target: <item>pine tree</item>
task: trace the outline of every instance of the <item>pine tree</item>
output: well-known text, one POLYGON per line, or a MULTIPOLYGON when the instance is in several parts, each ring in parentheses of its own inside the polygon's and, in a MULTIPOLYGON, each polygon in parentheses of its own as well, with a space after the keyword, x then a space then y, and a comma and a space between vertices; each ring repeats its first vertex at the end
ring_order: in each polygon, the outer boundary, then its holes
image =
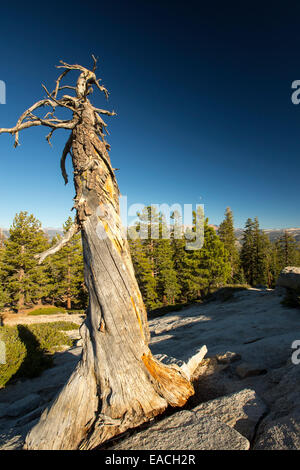
MULTIPOLYGON (((49 266, 49 275, 52 280, 51 286, 51 290, 49 294, 52 299, 57 302, 63 302, 68 310, 72 308, 72 304, 76 306, 84 306, 87 297, 84 282, 84 274, 81 235, 78 234, 72 237, 71 241, 58 252, 50 257, 48 262, 49 266)), ((72 217, 69 217, 63 227, 63 232, 67 233, 73 223, 72 217)), ((52 240, 52 244, 54 244, 62 237, 58 236, 52 240)))
POLYGON ((227 207, 225 213, 225 218, 220 225, 218 230, 218 234, 225 247, 229 254, 229 258, 231 266, 231 277, 229 281, 233 283, 236 282, 242 282, 242 275, 240 267, 238 250, 236 244, 236 239, 234 231, 233 213, 229 207, 227 207))
POLYGON ((231 273, 231 267, 229 254, 224 245, 217 235, 213 227, 208 226, 208 219, 206 219, 204 237, 204 244, 201 250, 201 255, 200 274, 202 278, 206 280, 206 284, 209 291, 213 287, 223 286, 230 279, 231 273))
POLYGON ((142 211, 137 213, 139 219, 135 226, 129 228, 128 232, 129 244, 137 281, 139 285, 143 299, 148 310, 154 309, 159 306, 159 301, 157 291, 157 277, 155 257, 155 251, 159 236, 159 214, 154 206, 146 206, 142 211))
POLYGON ((146 253, 145 247, 140 239, 133 239, 129 237, 129 245, 136 277, 143 299, 148 310, 154 309, 157 305, 157 301, 158 297, 156 290, 156 280, 153 275, 153 267, 146 253))
POLYGON ((139 222, 137 227, 146 255, 150 262, 152 268, 152 272, 153 278, 157 276, 156 268, 157 264, 155 261, 155 253, 160 233, 159 215, 155 206, 146 206, 142 211, 137 214, 139 218, 139 222))
POLYGON ((297 243, 294 237, 285 230, 283 234, 276 242, 276 246, 278 258, 278 266, 280 270, 287 266, 296 266, 299 261, 299 252, 298 248, 297 243))
POLYGON ((0 311, 8 302, 9 304, 10 299, 8 294, 4 287, 3 278, 3 268, 4 248, 4 242, 2 246, 0 243, 0 311))
POLYGON ((154 256, 156 268, 157 284, 157 291, 160 299, 164 305, 174 304, 180 292, 180 286, 178 282, 176 271, 174 266, 174 262, 172 246, 170 238, 164 238, 168 232, 165 220, 162 214, 160 214, 159 227, 159 232, 160 238, 155 245, 154 256))
POLYGON ((4 244, 5 240, 5 239, 2 229, 0 229, 0 249, 1 251, 4 247, 5 243, 4 244))
MULTIPOLYGON (((184 238, 184 249, 182 253, 182 257, 181 264, 182 264, 180 280, 182 288, 182 299, 185 301, 193 300, 201 297, 201 290, 205 287, 202 279, 200 276, 201 249, 192 249, 196 239, 196 214, 194 211, 193 216, 193 227, 185 229, 184 238)), ((198 222, 200 226, 205 224, 203 208, 199 207, 198 210, 198 222)), ((204 230, 204 236, 205 234, 205 228, 204 230)))
POLYGON ((274 246, 271 242, 267 234, 261 232, 261 240, 263 255, 264 259, 263 259, 262 263, 264 267, 264 284, 266 284, 268 288, 275 288, 275 279, 276 281, 275 272, 274 246))
POLYGON ((178 286, 179 291, 178 296, 181 301, 185 299, 184 292, 184 262, 186 241, 184 237, 184 232, 181 215, 176 211, 170 216, 173 221, 170 240, 172 252, 173 262, 174 269, 176 273, 178 286))
POLYGON ((34 256, 38 253, 45 250, 49 245, 47 238, 42 229, 41 224, 32 214, 30 215, 26 212, 21 212, 15 216, 10 232, 9 239, 5 241, 5 248, 2 267, 3 273, 2 277, 6 291, 10 297, 12 304, 20 309, 29 304, 39 301, 47 295, 49 289, 47 276, 44 266, 39 266, 34 256))
POLYGON ((242 266, 245 276, 247 283, 253 286, 254 278, 255 249, 254 244, 254 233, 253 235, 254 230, 253 223, 252 219, 248 218, 246 222, 244 231, 243 235, 241 252, 240 253, 240 257, 242 266))
POLYGON ((267 256, 266 238, 262 232, 259 227, 259 222, 257 217, 255 217, 254 222, 254 233, 253 231, 254 239, 255 256, 254 275, 254 284, 259 285, 263 284, 264 286, 267 282, 267 262, 266 254, 267 256))
POLYGON ((174 265, 172 244, 169 236, 170 232, 163 215, 158 213, 155 206, 149 206, 144 208, 142 212, 138 213, 139 221, 134 229, 137 233, 137 239, 133 240, 132 235, 133 231, 129 230, 131 253, 138 282, 145 302, 148 308, 152 309, 161 305, 174 304, 180 292, 180 290, 174 265))
POLYGON ((8 294, 4 289, 2 285, 0 285, 0 312, 5 306, 5 305, 9 303, 9 296, 8 294))
POLYGON ((218 287, 224 285, 230 277, 231 273, 231 268, 229 259, 229 255, 222 241, 220 240, 213 227, 208 225, 208 219, 204 220, 204 243, 202 248, 197 250, 185 250, 184 265, 184 281, 187 299, 194 299, 206 294, 214 287, 218 287))
POLYGON ((243 238, 243 243, 240 255, 242 265, 246 280, 252 286, 263 284, 263 285, 272 283, 270 268, 271 268, 271 252, 270 254, 271 247, 270 242, 266 234, 264 234, 261 229, 260 231, 258 218, 257 217, 253 220, 249 218, 246 222, 243 238))

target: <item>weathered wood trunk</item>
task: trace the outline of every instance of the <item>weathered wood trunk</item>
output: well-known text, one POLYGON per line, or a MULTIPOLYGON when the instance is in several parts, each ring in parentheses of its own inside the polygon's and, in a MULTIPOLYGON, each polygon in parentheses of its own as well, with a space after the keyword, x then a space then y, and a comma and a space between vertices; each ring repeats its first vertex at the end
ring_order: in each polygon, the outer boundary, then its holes
POLYGON ((175 365, 167 366, 154 359, 148 347, 149 337, 146 312, 136 280, 126 238, 123 232, 119 211, 119 190, 107 150, 108 146, 104 138, 106 125, 99 114, 112 115, 116 113, 94 108, 87 98, 93 86, 108 95, 106 88, 101 85, 95 74, 97 60, 93 57, 94 62, 93 71, 79 65, 70 65, 63 62, 58 68, 65 69, 57 79, 55 89, 51 93, 44 87, 48 97, 35 103, 20 116, 15 127, 9 128, 0 128, 0 133, 9 133, 15 136, 15 146, 19 145, 19 131, 41 125, 52 129, 47 137, 49 142, 54 131, 59 128, 70 129, 71 133, 63 151, 61 162, 62 173, 66 184, 68 180, 65 168, 65 160, 68 153, 72 155, 74 171, 76 222, 59 243, 37 256, 40 263, 48 256, 58 251, 80 229, 82 234, 86 282, 89 292, 89 305, 86 319, 80 330, 83 340, 83 350, 81 359, 65 386, 42 416, 39 422, 26 437, 24 449, 92 449, 114 436, 140 424, 162 412, 168 406, 182 406, 194 392, 190 378, 207 351, 205 346, 186 364, 179 367, 175 365), (76 96, 65 95, 58 99, 58 92, 71 86, 61 86, 61 81, 71 69, 81 72, 75 88, 76 96), (58 119, 54 114, 55 110, 61 107, 72 111, 73 116, 71 120, 58 119), (35 116, 34 112, 45 105, 52 109, 42 118, 35 116))
POLYGON ((77 216, 82 232, 86 283, 89 291, 89 305, 86 319, 80 330, 83 340, 83 352, 81 360, 65 386, 50 408, 44 412, 40 421, 26 437, 25 449, 92 449, 115 435, 138 425, 160 413, 168 406, 182 406, 194 392, 188 376, 178 366, 166 366, 154 359, 148 347, 149 335, 146 312, 135 277, 127 241, 124 235, 119 213, 119 190, 105 144, 98 137, 95 131, 95 115, 92 107, 87 99, 82 114, 82 120, 72 131, 72 144, 77 216))

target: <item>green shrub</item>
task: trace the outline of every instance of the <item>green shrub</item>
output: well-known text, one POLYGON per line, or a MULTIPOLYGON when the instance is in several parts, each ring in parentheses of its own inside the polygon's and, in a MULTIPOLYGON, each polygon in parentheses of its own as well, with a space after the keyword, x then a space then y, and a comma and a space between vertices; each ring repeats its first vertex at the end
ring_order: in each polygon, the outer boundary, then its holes
POLYGON ((49 322, 44 324, 50 324, 52 328, 63 331, 69 331, 77 329, 81 328, 79 327, 81 326, 73 322, 63 321, 57 321, 55 322, 49 322))
POLYGON ((26 346, 21 340, 19 336, 18 331, 16 327, 0 327, 0 340, 4 342, 5 346, 6 358, 5 356, 6 364, 0 364, 0 388, 4 387, 5 385, 18 370, 20 367, 26 356, 26 346))
POLYGON ((67 310, 67 313, 70 314, 84 315, 86 311, 83 309, 73 309, 71 310, 67 310))
POLYGON ((69 322, 55 322, 53 323, 43 323, 31 325, 26 325, 8 326, 0 327, 0 339, 5 342, 6 352, 6 364, 0 364, 0 388, 5 386, 10 380, 23 377, 30 378, 37 376, 44 370, 52 366, 53 362, 52 354, 64 345, 73 346, 73 341, 60 330, 68 330, 78 328, 77 324, 69 322))
POLYGON ((39 324, 27 325, 26 327, 35 337, 39 344, 41 349, 45 352, 49 353, 53 353, 57 350, 63 345, 67 345, 71 347, 73 343, 71 339, 63 333, 58 328, 52 325, 52 323, 41 323, 39 324))
POLYGON ((27 314, 30 315, 35 316, 44 315, 61 314, 65 314, 66 312, 67 311, 63 308, 53 307, 47 307, 43 308, 40 308, 33 311, 27 314))
MULTIPOLYGON (((44 347, 47 342, 44 340, 45 332, 43 328, 36 330, 34 327, 39 325, 26 326, 24 325, 17 325, 17 329, 19 337, 26 348, 26 355, 21 365, 16 374, 16 378, 23 377, 32 378, 38 376, 44 370, 52 366, 53 362, 51 357, 48 353, 48 349, 44 347)), ((51 331, 56 334, 55 330, 51 331)))

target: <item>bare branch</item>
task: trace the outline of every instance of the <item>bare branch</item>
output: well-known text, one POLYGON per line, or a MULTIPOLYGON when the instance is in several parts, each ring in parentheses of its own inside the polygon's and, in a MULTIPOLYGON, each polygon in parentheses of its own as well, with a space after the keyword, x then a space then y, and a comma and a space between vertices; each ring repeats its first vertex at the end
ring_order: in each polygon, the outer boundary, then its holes
POLYGON ((195 355, 190 358, 188 362, 183 364, 181 367, 181 369, 188 379, 189 380, 192 378, 194 373, 206 354, 207 353, 207 349, 206 345, 203 345, 198 351, 195 355))
MULTIPOLYGON (((35 110, 46 105, 49 105, 53 107, 53 113, 56 105, 56 104, 48 99, 44 99, 39 101, 34 104, 23 113, 18 120, 16 126, 17 127, 23 122, 25 118, 26 118, 35 110)), ((17 131, 15 134, 15 142, 14 146, 17 147, 19 144, 19 136, 17 131)))
MULTIPOLYGON (((92 57, 94 62, 92 70, 90 70, 77 64, 72 65, 68 64, 61 60, 60 61, 61 65, 55 66, 58 68, 65 68, 66 70, 61 75, 58 79, 54 96, 56 97, 59 87, 59 82, 68 71, 73 70, 77 70, 81 72, 80 76, 77 83, 77 93, 78 91, 78 87, 79 81, 84 81, 86 88, 84 96, 80 97, 85 97, 91 92, 87 85, 95 85, 100 91, 105 93, 106 98, 108 99, 109 93, 107 89, 99 83, 102 79, 96 79, 95 71, 97 66, 97 59, 93 54, 92 57)), ((51 96, 54 94, 52 92, 51 96)))
POLYGON ((96 58, 92 53, 92 58, 94 62, 92 72, 96 72, 95 71, 97 67, 97 64, 98 58, 96 58))
MULTIPOLYGON (((75 109, 69 106, 62 102, 58 101, 49 94, 47 89, 44 87, 45 90, 48 96, 48 98, 39 101, 35 103, 25 111, 22 114, 19 118, 15 126, 11 128, 1 128, 0 133, 9 133, 15 136, 15 141, 14 145, 16 148, 19 144, 19 131, 28 128, 36 126, 42 125, 56 129, 58 128, 73 129, 76 123, 74 120, 61 120, 54 117, 54 111, 57 106, 66 107, 70 109, 74 113, 79 114, 75 109), (52 106, 52 112, 48 112, 45 117, 46 118, 41 118, 33 114, 33 111, 45 106, 52 106), (53 116, 53 119, 46 119, 48 115, 53 116)), ((47 136, 48 143, 53 131, 51 131, 50 135, 47 136)))
POLYGON ((94 82, 94 83, 100 91, 103 91, 106 97, 107 100, 109 96, 109 93, 107 89, 103 86, 99 84, 100 79, 99 79, 94 82))
POLYGON ((90 95, 94 91, 92 86, 90 85, 88 85, 87 88, 86 96, 90 95))
MULTIPOLYGON (((84 67, 77 64, 73 65, 68 64, 61 60, 60 61, 61 65, 56 66, 56 68, 64 68, 68 70, 68 71, 73 70, 78 70, 85 73, 88 73, 89 71, 88 69, 84 67)), ((67 71, 66 72, 67 74, 67 71)))
POLYGON ((69 95, 63 95, 63 97, 58 101, 70 101, 74 102, 74 106, 78 104, 80 102, 80 98, 71 96, 69 95))
POLYGON ((54 91, 53 91, 51 95, 53 94, 54 98, 57 98, 57 94, 59 89, 60 82, 62 79, 70 70, 65 70, 58 78, 56 82, 56 87, 54 91))
POLYGON ((19 145, 18 132, 24 129, 32 127, 41 125, 41 121, 40 120, 37 120, 33 121, 26 121, 26 122, 12 128, 0 128, 0 134, 5 133, 9 133, 13 135, 15 135, 15 141, 14 145, 15 147, 19 145))
POLYGON ((54 254, 59 251, 62 247, 68 243, 75 234, 79 231, 79 227, 77 223, 74 223, 70 228, 68 232, 63 236, 64 237, 57 242, 54 246, 43 252, 34 256, 38 260, 38 264, 40 264, 50 255, 54 254))
MULTIPOLYGON (((37 118, 36 120, 28 121, 24 122, 17 126, 10 128, 0 128, 0 134, 5 133, 9 133, 13 135, 14 135, 20 131, 28 128, 42 125, 54 129, 60 129, 58 128, 67 129, 73 129, 78 121, 74 119, 67 121, 56 122, 49 120, 45 120, 41 118, 37 118)), ((17 138, 14 145, 16 147, 19 143, 17 138)))
POLYGON ((67 142, 64 148, 60 163, 62 175, 64 179, 65 183, 65 186, 68 182, 68 176, 66 172, 65 166, 66 158, 71 149, 72 143, 72 133, 71 133, 67 142))
POLYGON ((101 109, 99 108, 94 108, 95 111, 101 114, 110 116, 114 116, 116 115, 115 111, 109 112, 111 111, 101 109))
POLYGON ((51 127, 55 129, 63 128, 64 129, 73 129, 77 123, 77 119, 62 121, 55 122, 51 120, 45 120, 41 118, 39 118, 40 123, 45 126, 47 127, 51 127))
POLYGON ((52 136, 56 129, 54 128, 52 129, 51 129, 50 133, 46 136, 46 140, 47 140, 49 145, 52 147, 51 140, 52 136))
POLYGON ((79 117, 80 115, 76 109, 62 102, 62 100, 56 100, 56 98, 51 97, 51 95, 48 91, 46 87, 42 84, 43 89, 44 89, 49 97, 50 98, 52 98, 56 104, 57 105, 63 107, 64 107, 70 110, 74 113, 76 113, 79 117))
POLYGON ((59 86, 58 91, 59 91, 63 89, 69 89, 76 90, 76 87, 67 85, 64 86, 60 87, 59 86))
POLYGON ((97 112, 95 112, 95 114, 96 120, 98 125, 103 128, 103 127, 106 128, 107 126, 107 124, 105 122, 97 112))
POLYGON ((54 113, 54 109, 51 113, 50 110, 44 117, 45 120, 48 116, 52 116, 50 117, 55 118, 54 113))

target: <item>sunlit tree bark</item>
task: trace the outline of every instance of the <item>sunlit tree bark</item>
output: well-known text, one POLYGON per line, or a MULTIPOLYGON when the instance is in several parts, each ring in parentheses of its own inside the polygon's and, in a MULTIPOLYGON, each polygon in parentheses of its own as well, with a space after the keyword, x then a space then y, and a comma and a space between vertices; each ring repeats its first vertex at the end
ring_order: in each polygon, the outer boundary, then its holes
POLYGON ((87 98, 93 86, 108 95, 107 91, 95 76, 96 60, 93 56, 94 65, 91 71, 79 65, 71 65, 61 62, 63 71, 57 80, 55 89, 50 94, 44 86, 47 97, 33 105, 21 116, 14 128, 0 129, 0 133, 7 132, 13 134, 17 146, 20 131, 26 128, 42 125, 50 128, 48 142, 58 127, 71 130, 61 158, 61 169, 66 184, 68 180, 65 168, 66 156, 71 153, 74 171, 76 223, 58 244, 39 256, 40 262, 57 251, 80 229, 82 235, 86 283, 89 291, 89 304, 86 319, 80 330, 83 340, 83 351, 81 359, 65 386, 26 438, 25 449, 91 449, 129 428, 137 426, 162 412, 169 406, 183 406, 194 391, 190 380, 191 375, 206 352, 205 347, 183 367, 164 365, 153 357, 148 346, 149 338, 146 310, 136 281, 128 246, 120 218, 119 205, 119 189, 108 153, 109 146, 105 139, 107 127, 100 115, 112 115, 116 113, 95 108, 87 98), (79 71, 79 77, 74 87, 62 87, 61 80, 72 70, 79 71), (54 114, 59 107, 70 109, 73 118, 68 121, 56 118, 54 114), (41 106, 50 106, 53 110, 42 118, 32 114, 41 106), (75 96, 65 95, 58 99, 58 93, 67 88, 75 90, 75 96))

